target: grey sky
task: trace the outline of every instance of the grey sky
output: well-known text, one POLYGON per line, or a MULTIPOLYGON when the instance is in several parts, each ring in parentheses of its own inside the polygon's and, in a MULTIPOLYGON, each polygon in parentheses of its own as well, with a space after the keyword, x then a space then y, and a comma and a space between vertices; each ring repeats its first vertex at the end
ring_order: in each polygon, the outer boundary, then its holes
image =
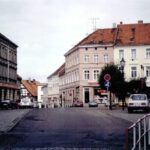
POLYGON ((91 18, 99 18, 97 24, 97 28, 111 28, 113 23, 119 23, 121 20, 124 23, 134 23, 139 20, 143 20, 145 22, 150 22, 150 10, 149 8, 150 4, 150 0, 127 0, 123 1, 119 0, 0 0, 0 32, 6 36, 14 42, 19 46, 18 51, 18 74, 22 76, 25 80, 30 77, 42 81, 46 81, 46 77, 50 75, 56 69, 65 61, 64 54, 88 34, 92 32, 92 27, 91 18))

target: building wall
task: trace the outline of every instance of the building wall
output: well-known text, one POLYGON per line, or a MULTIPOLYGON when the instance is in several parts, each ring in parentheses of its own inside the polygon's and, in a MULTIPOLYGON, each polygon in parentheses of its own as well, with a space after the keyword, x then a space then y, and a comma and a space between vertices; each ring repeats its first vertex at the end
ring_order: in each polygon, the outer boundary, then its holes
POLYGON ((17 45, 14 44, 4 36, 1 33, 0 36, 0 98, 1 100, 6 99, 17 100, 18 96, 17 95, 17 45))
POLYGON ((89 45, 79 47, 74 51, 73 51, 65 57, 66 61, 65 75, 60 78, 60 84, 61 82, 60 88, 60 92, 62 96, 63 101, 65 101, 65 105, 71 105, 75 99, 79 99, 77 100, 84 102, 82 103, 87 103, 88 101, 93 99, 95 95, 94 90, 99 87, 98 80, 94 74, 94 71, 98 71, 98 74, 100 74, 102 67, 103 67, 107 64, 113 62, 113 47, 104 46, 100 46, 100 45, 95 47, 90 45, 89 45), (85 71, 88 71, 89 75, 87 75, 87 79, 85 79, 85 71), (108 58, 105 57, 105 60, 103 56, 108 56, 108 58), (86 97, 88 97, 88 100, 86 100, 86 97))
POLYGON ((149 76, 150 78, 150 49, 150 45, 144 46, 125 46, 115 47, 114 50, 114 60, 115 64, 117 64, 119 65, 121 58, 119 55, 119 51, 122 50, 124 50, 124 54, 125 66, 124 71, 125 79, 128 80, 140 78, 147 77, 149 76), (132 67, 135 67, 136 69, 136 77, 132 77, 132 67), (135 56, 132 56, 135 54, 131 54, 133 53, 133 50, 137 52, 136 53, 135 56), (147 54, 146 54, 147 49, 149 49, 149 55, 147 54), (148 70, 149 67, 149 72, 148 70))
POLYGON ((54 107, 54 105, 59 105, 60 101, 59 103, 59 76, 57 75, 53 75, 55 76, 50 76, 52 77, 48 78, 48 102, 50 107, 54 107))

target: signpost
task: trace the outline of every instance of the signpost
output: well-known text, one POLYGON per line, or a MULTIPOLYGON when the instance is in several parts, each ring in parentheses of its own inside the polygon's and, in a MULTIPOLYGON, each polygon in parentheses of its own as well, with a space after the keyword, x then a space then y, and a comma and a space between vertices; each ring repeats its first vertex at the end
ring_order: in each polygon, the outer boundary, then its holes
MULTIPOLYGON (((107 93, 109 90, 109 88, 111 84, 110 79, 111 81, 111 77, 110 74, 105 74, 104 77, 104 81, 105 79, 104 85, 107 89, 107 93)), ((109 109, 112 110, 111 101, 111 93, 110 91, 110 96, 109 100, 110 102, 109 109)))

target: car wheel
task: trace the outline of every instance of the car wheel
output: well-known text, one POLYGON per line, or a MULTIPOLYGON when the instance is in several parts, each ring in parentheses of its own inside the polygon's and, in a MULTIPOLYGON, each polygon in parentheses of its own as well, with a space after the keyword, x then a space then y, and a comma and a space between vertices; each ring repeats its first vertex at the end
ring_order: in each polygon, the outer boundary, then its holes
POLYGON ((132 109, 130 108, 128 108, 128 113, 132 113, 132 109))
POLYGON ((146 108, 145 111, 145 113, 149 113, 149 108, 146 108))

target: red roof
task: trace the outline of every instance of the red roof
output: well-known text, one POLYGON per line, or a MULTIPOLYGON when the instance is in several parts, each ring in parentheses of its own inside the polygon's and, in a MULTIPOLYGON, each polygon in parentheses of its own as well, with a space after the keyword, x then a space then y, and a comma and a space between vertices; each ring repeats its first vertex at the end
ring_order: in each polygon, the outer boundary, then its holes
POLYGON ((116 42, 116 45, 146 45, 150 44, 150 23, 141 23, 139 24, 122 24, 117 26, 119 30, 116 42))
POLYGON ((32 81, 26 80, 22 80, 21 82, 23 85, 32 96, 37 96, 37 88, 39 84, 39 82, 34 80, 32 81))
POLYGON ((117 31, 117 29, 115 28, 111 28, 109 29, 99 29, 94 32, 85 38, 76 45, 76 46, 80 45, 95 44, 110 44, 114 43, 117 31))
POLYGON ((111 44, 120 46, 137 45, 150 45, 150 23, 143 23, 143 21, 138 21, 138 23, 134 24, 122 24, 122 23, 116 26, 118 27, 114 28, 104 29, 99 29, 92 33, 88 36, 82 40, 77 44, 70 50, 65 54, 65 56, 71 53, 75 50, 76 50, 75 48, 79 46, 86 45, 99 44, 104 45, 111 44))

